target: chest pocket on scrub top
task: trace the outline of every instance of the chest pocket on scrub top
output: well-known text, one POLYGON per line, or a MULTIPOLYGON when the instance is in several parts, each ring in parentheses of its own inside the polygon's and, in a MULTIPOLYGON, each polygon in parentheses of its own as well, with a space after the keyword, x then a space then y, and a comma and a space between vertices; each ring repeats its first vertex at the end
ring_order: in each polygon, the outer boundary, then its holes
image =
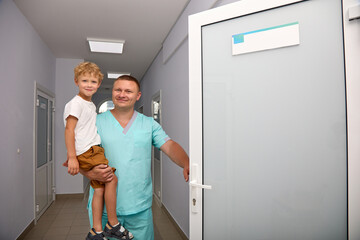
POLYGON ((134 134, 134 141, 135 151, 140 150, 147 150, 149 147, 151 151, 152 138, 151 131, 135 131, 134 134))

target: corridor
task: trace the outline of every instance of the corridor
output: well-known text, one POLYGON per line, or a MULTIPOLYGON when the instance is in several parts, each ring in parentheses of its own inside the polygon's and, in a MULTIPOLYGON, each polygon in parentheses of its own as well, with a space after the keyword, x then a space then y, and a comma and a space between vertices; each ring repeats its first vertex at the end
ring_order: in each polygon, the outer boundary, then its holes
MULTIPOLYGON (((24 240, 75 240, 84 239, 89 230, 89 222, 86 208, 87 200, 83 198, 83 194, 77 194, 73 195, 58 195, 56 200, 43 215, 39 220, 37 225, 25 236, 24 240)), ((153 204, 154 228, 155 236, 155 240, 181 240, 183 239, 162 208, 158 206, 158 205, 154 199, 153 204)))

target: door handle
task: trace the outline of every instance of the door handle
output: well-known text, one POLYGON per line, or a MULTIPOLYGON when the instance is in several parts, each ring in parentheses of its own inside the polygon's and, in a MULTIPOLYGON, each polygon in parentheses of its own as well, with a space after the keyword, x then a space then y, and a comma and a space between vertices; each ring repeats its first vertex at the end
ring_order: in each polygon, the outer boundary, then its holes
POLYGON ((207 189, 211 190, 212 188, 212 186, 210 185, 203 185, 196 182, 196 180, 192 180, 194 181, 190 181, 190 186, 200 188, 207 189))
POLYGON ((200 177, 198 164, 194 163, 196 164, 192 164, 190 172, 191 172, 191 182, 190 180, 189 185, 191 188, 190 194, 191 194, 190 198, 191 200, 190 202, 191 206, 191 210, 193 213, 197 213, 199 211, 198 207, 199 207, 198 199, 201 195, 203 193, 199 190, 204 189, 212 189, 212 186, 210 185, 205 185, 198 183, 198 181, 200 177))

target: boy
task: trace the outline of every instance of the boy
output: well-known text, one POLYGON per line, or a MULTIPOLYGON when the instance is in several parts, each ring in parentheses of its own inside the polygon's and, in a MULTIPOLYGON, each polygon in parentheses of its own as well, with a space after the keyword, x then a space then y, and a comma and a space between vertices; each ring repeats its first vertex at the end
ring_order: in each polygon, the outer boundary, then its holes
MULTIPOLYGON (((96 107, 90 100, 100 86, 103 76, 99 68, 96 64, 89 62, 82 62, 74 70, 74 80, 79 89, 79 93, 71 101, 66 104, 64 112, 65 136, 65 142, 67 150, 67 163, 69 175, 77 175, 80 169, 87 171, 98 165, 103 164, 107 165, 108 161, 104 155, 104 150, 99 145, 101 142, 100 137, 97 133, 96 122, 96 107)), ((94 189, 94 196, 92 202, 93 216, 93 227, 88 234, 86 240, 98 240, 107 239, 104 237, 112 237, 118 239, 124 239, 128 240, 133 238, 132 234, 125 229, 119 222, 116 215, 116 191, 118 178, 115 175, 111 182, 104 183, 97 181, 89 182, 94 189), (108 222, 102 232, 102 223, 103 205, 104 198, 108 217, 108 222)))

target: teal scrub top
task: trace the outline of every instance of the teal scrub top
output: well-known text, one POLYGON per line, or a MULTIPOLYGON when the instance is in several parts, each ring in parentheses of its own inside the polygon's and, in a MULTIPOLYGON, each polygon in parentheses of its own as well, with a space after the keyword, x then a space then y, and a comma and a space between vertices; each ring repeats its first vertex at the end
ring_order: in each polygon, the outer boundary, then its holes
MULTIPOLYGON (((160 125, 152 118, 139 113, 135 111, 131 119, 124 129, 115 118, 110 111, 97 115, 96 127, 101 138, 101 144, 105 151, 105 155, 109 162, 109 166, 116 168, 115 173, 118 179, 117 198, 117 215, 129 215, 138 213, 151 207, 152 201, 151 157, 152 145, 159 148, 170 139, 160 125)), ((91 205, 93 194, 93 188, 90 189, 88 208, 91 209, 91 205)))

